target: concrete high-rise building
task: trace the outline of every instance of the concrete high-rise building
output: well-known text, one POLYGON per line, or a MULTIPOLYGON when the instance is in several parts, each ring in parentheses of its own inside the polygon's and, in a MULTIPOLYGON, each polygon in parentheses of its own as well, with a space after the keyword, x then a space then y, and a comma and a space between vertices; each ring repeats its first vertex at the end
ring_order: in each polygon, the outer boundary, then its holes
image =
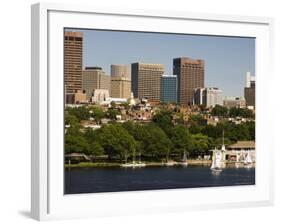
POLYGON ((177 58, 173 59, 173 74, 178 76, 178 101, 180 104, 187 105, 192 105, 193 103, 193 99, 194 89, 199 88, 203 88, 204 86, 204 61, 202 60, 197 60, 189 58, 183 57, 181 58, 177 58))
POLYGON ((111 77, 108 75, 104 74, 100 76, 99 89, 107 89, 109 92, 110 97, 111 95, 111 77))
POLYGON ((193 103, 195 105, 204 105, 203 100, 206 94, 205 92, 205 88, 196 88, 195 90, 194 88, 193 103))
POLYGON ((223 105, 223 97, 222 90, 218 89, 220 88, 213 87, 211 88, 198 88, 194 90, 194 98, 193 100, 194 104, 199 105, 203 105, 207 107, 215 107, 215 105, 223 105))
POLYGON ((161 77, 161 87, 160 85, 161 92, 160 96, 162 104, 163 103, 177 103, 177 76, 173 75, 164 75, 162 76, 161 77))
POLYGON ((83 33, 79 32, 65 32, 64 35, 64 70, 65 90, 65 94, 73 94, 80 90, 82 90, 82 60, 83 38, 83 33))
POLYGON ((246 84, 244 90, 244 95, 246 102, 246 106, 255 107, 255 76, 251 76, 250 72, 247 72, 246 75, 246 84))
POLYGON ((152 100, 160 101, 160 85, 161 77, 164 73, 164 65, 160 64, 153 64, 137 63, 133 63, 132 65, 131 63, 132 85, 132 91, 135 97, 140 98, 138 99, 146 98, 152 100))
POLYGON ((115 76, 116 77, 111 77, 111 97, 116 98, 124 98, 129 99, 131 95, 131 80, 129 79, 128 78, 115 76))
POLYGON ((87 99, 90 100, 92 96, 94 88, 95 89, 105 89, 109 91, 109 95, 110 94, 111 86, 111 77, 108 75, 106 75, 102 68, 98 67, 86 67, 82 72, 82 88, 85 92, 87 96, 87 99))
POLYGON ((217 105, 223 106, 223 94, 222 90, 218 89, 220 88, 212 87, 214 88, 206 88, 206 101, 204 102, 206 107, 215 107, 217 105))
POLYGON ((128 65, 111 65, 111 76, 114 77, 121 77, 131 80, 131 75, 130 66, 128 65))

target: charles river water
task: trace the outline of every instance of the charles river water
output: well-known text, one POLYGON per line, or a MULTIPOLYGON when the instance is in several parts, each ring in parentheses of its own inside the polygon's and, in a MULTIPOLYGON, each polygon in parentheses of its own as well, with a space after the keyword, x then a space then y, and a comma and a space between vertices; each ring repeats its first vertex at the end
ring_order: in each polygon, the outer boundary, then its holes
POLYGON ((255 185, 255 168, 238 168, 232 167, 226 168, 219 174, 213 174, 208 166, 189 166, 185 167, 179 166, 173 167, 156 167, 134 168, 77 168, 65 168, 65 194, 87 193, 110 192, 128 191, 147 190, 173 189, 186 188, 225 186, 250 185, 255 185))

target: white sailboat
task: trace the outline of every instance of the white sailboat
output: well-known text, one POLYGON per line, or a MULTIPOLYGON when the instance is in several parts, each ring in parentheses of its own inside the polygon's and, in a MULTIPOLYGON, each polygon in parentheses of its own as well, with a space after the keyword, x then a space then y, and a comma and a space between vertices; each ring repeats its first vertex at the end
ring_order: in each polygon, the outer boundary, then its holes
POLYGON ((225 153, 226 148, 225 150, 224 137, 224 130, 223 130, 222 143, 221 149, 223 153, 224 151, 225 153))
POLYGON ((220 151, 215 148, 215 150, 213 152, 212 164, 210 168, 213 172, 218 173, 220 173, 222 171, 221 164, 222 154, 221 156, 221 151, 220 151))
POLYGON ((244 165, 248 167, 252 166, 252 162, 253 164, 251 157, 249 150, 248 150, 247 154, 244 160, 244 165))
POLYGON ((133 155, 133 161, 131 163, 127 163, 127 157, 125 154, 125 164, 121 164, 121 167, 126 167, 124 168, 129 167, 135 168, 136 167, 145 167, 146 165, 145 163, 141 162, 141 154, 139 154, 139 160, 137 163, 135 160, 135 150, 134 148, 133 155))
POLYGON ((188 165, 187 158, 187 154, 185 149, 183 156, 182 163, 181 161, 180 165, 187 166, 188 165))
POLYGON ((223 128, 222 139, 221 154, 221 167, 224 168, 226 167, 226 162, 225 164, 226 156, 226 150, 224 142, 224 130, 223 128))

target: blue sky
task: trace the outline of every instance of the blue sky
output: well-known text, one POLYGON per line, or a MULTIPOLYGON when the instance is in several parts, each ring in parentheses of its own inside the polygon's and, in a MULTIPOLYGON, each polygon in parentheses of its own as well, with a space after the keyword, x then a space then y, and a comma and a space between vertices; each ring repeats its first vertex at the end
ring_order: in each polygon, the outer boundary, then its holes
POLYGON ((180 57, 188 57, 196 59, 203 59, 205 62, 205 87, 217 87, 223 90, 224 96, 243 96, 243 90, 245 83, 245 76, 247 71, 250 71, 253 76, 255 73, 255 39, 243 37, 231 37, 211 36, 197 35, 177 34, 155 33, 132 32, 118 31, 88 30, 77 30, 83 32, 83 66, 99 66, 110 75, 110 64, 130 64, 134 62, 155 63, 165 64, 165 74, 172 74, 173 58, 180 57))

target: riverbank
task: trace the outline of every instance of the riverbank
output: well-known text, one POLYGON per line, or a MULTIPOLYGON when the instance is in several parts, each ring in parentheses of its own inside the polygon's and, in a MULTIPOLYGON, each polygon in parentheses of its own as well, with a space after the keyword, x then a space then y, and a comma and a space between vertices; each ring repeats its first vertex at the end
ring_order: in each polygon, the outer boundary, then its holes
MULTIPOLYGON (((79 162, 81 163, 73 164, 64 164, 65 168, 85 168, 112 167, 119 167, 123 164, 122 163, 114 162, 79 162)), ((209 166, 213 163, 212 162, 211 160, 204 160, 190 159, 188 160, 187 161, 188 165, 195 166, 209 166)), ((161 166, 165 166, 165 163, 161 162, 144 162, 146 166, 147 167, 151 167, 156 166, 154 167, 161 166)), ((237 164, 236 162, 232 162, 228 161, 224 164, 228 167, 243 167, 244 165, 243 163, 237 164)), ((178 166, 182 164, 176 162, 174 166, 178 166)), ((255 167, 255 163, 254 162, 252 166, 255 167)))
MULTIPOLYGON (((65 164, 65 167, 81 168, 92 167, 118 167, 122 165, 122 163, 112 162, 79 162, 81 163, 73 164, 65 164)), ((190 159, 192 160, 187 160, 187 163, 190 165, 211 165, 212 161, 210 160, 200 160, 190 159)), ((144 162, 146 165, 147 166, 151 167, 154 166, 163 166, 166 164, 162 162, 144 162)), ((180 162, 179 164, 175 163, 175 165, 180 165, 180 162)))

